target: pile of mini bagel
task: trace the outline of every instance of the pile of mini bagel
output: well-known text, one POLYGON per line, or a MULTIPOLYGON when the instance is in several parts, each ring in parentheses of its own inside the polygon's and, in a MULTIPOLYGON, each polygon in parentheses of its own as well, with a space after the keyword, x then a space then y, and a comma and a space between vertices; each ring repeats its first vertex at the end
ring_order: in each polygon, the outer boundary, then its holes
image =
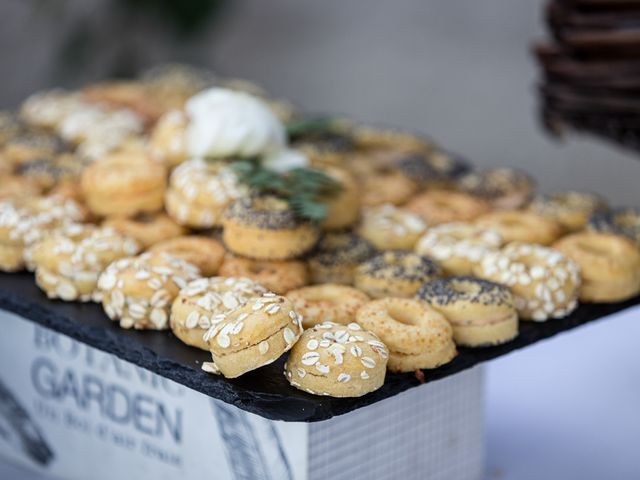
POLYGON ((101 303, 107 316, 124 328, 173 331, 177 340, 210 352, 213 360, 202 365, 205 371, 233 378, 273 362, 288 352, 284 375, 293 386, 313 394, 346 397, 361 396, 382 386, 387 371, 406 372, 439 367, 455 358, 458 346, 477 348, 502 344, 517 337, 519 321, 545 322, 566 317, 581 303, 620 302, 640 294, 640 209, 611 207, 597 194, 570 191, 537 196, 535 182, 525 173, 511 169, 472 170, 467 162, 417 134, 338 121, 309 122, 288 103, 273 99, 248 82, 222 80, 189 68, 174 67, 156 70, 136 80, 106 82, 74 91, 51 90, 28 97, 17 112, 0 112, 0 271, 34 271, 37 284, 50 299, 101 303), (323 173, 340 187, 321 201, 327 214, 317 221, 304 217, 281 195, 243 183, 232 161, 255 158, 268 171, 283 177, 299 169, 323 173))

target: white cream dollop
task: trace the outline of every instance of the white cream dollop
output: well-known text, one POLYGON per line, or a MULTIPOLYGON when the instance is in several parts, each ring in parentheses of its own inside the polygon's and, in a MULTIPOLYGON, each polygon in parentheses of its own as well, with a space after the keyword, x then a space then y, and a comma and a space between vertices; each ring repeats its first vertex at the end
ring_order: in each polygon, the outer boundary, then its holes
POLYGON ((203 91, 190 98, 186 104, 186 110, 189 121, 186 133, 186 144, 188 153, 195 157, 212 157, 216 158, 264 156, 282 149, 286 143, 285 128, 266 103, 256 97, 246 93, 220 88, 212 88, 203 91))
POLYGON ((264 167, 277 172, 282 173, 297 168, 307 168, 310 164, 308 157, 298 150, 287 148, 276 151, 267 155, 262 161, 264 167))

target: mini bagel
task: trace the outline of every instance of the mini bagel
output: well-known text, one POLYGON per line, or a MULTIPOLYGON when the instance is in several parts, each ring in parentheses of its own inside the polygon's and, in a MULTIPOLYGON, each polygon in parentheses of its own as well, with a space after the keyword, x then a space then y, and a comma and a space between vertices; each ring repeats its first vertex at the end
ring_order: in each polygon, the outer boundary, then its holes
POLYGON ((308 261, 311 282, 316 284, 331 283, 350 285, 354 284, 354 272, 358 265, 374 256, 377 252, 371 244, 359 236, 351 233, 328 233, 322 237, 313 253, 309 256, 308 261))
POLYGON ((208 331, 204 338, 208 344, 215 367, 224 377, 233 378, 277 360, 282 354, 291 349, 302 333, 303 329, 300 316, 295 311, 291 302, 284 297, 268 292, 259 297, 252 298, 244 305, 234 309, 208 331))
POLYGON ((134 239, 146 250, 150 247, 165 240, 180 236, 185 233, 185 229, 176 223, 167 215, 163 213, 155 214, 143 214, 133 218, 119 217, 108 217, 101 225, 112 228, 117 231, 134 239))
POLYGON ((421 217, 427 224, 432 225, 444 223, 470 221, 490 211, 491 207, 485 200, 465 193, 445 190, 431 190, 423 193, 415 197, 407 203, 406 209, 421 217))
POLYGON ((149 150, 152 157, 170 167, 178 165, 186 160, 188 156, 186 149, 185 133, 187 128, 188 120, 184 112, 180 110, 171 110, 160 117, 154 126, 149 139, 149 150))
POLYGON ((396 152, 416 152, 429 153, 434 147, 433 142, 422 136, 408 132, 398 130, 358 125, 351 131, 353 140, 357 149, 361 151, 370 153, 375 151, 396 152))
POLYGON ((207 162, 200 158, 188 160, 180 164, 172 171, 165 201, 168 214, 182 225, 194 228, 203 229, 221 225, 223 211, 233 201, 248 195, 248 190, 245 185, 240 183, 236 174, 232 169, 222 162, 207 162))
POLYGON ((354 224, 359 218, 361 201, 360 198, 362 194, 360 186, 356 181, 353 175, 344 169, 335 167, 321 169, 330 177, 337 181, 340 185, 340 189, 337 194, 329 198, 324 202, 327 209, 327 214, 325 219, 321 222, 320 227, 324 230, 333 231, 347 228, 354 224))
POLYGON ((469 172, 471 168, 469 162, 461 156, 450 151, 449 151, 438 148, 432 151, 428 156, 428 162, 440 175, 444 179, 448 181, 452 181, 469 172))
POLYGON ((125 328, 160 330, 168 329, 171 306, 179 291, 191 281, 199 277, 199 271, 195 266, 163 252, 157 253, 146 252, 138 256, 122 258, 111 263, 100 275, 98 283, 104 311, 111 320, 119 322, 120 327, 125 328))
POLYGON ((468 223, 456 222, 440 225, 430 228, 418 242, 415 248, 416 253, 433 258, 443 269, 447 275, 468 275, 472 273, 474 265, 478 263, 486 253, 499 248, 503 243, 501 235, 495 230, 476 226, 468 223))
POLYGON ((0 200, 6 200, 17 199, 27 197, 35 197, 42 193, 44 189, 35 179, 22 177, 17 175, 10 174, 8 175, 2 175, 2 182, 0 185, 0 200))
POLYGON ((394 167, 384 166, 373 166, 368 169, 366 174, 361 177, 362 187, 362 196, 361 201, 363 206, 375 206, 389 203, 395 205, 401 205, 407 202, 416 192, 418 188, 415 182, 410 179, 403 173, 394 167))
POLYGON ((521 319, 543 322, 553 318, 557 319, 565 317, 575 310, 581 282, 578 265, 558 251, 538 245, 513 242, 499 251, 487 254, 473 271, 476 276, 504 285, 510 288, 514 296, 516 308, 521 319))
POLYGON ((296 289, 288 292, 286 296, 293 304, 295 310, 303 317, 303 326, 307 329, 324 322, 331 322, 344 325, 354 322, 356 313, 359 308, 369 301, 369 297, 359 290, 348 286, 333 284, 323 284, 296 289))
POLYGON ((622 207, 610 211, 597 213, 590 218, 588 225, 588 229, 602 232, 607 232, 625 236, 631 239, 640 245, 640 208, 622 207))
POLYGON ((79 204, 74 201, 58 197, 24 197, 17 199, 0 201, 0 271, 10 272, 22 270, 25 266, 31 268, 28 257, 28 248, 46 236, 46 234, 66 224, 86 221, 87 217, 86 210, 79 204))
POLYGON ((226 209, 223 216, 223 241, 228 249, 235 254, 250 258, 265 260, 283 260, 296 258, 313 248, 319 237, 319 230, 316 224, 298 219, 286 201, 270 196, 263 196, 237 200, 226 209))
POLYGON ((33 245, 26 256, 31 268, 35 270, 36 284, 47 294, 48 298, 58 298, 65 301, 98 302, 102 299, 97 285, 99 275, 110 263, 120 258, 135 255, 141 249, 135 240, 107 227, 97 227, 90 225, 73 224, 61 227, 33 245))
POLYGON ((2 147, 6 142, 19 135, 23 131, 24 127, 17 115, 15 113, 8 111, 0 110, 0 147, 2 147))
POLYGON ((475 224, 480 227, 492 229, 496 231, 502 236, 504 243, 517 242, 530 243, 544 245, 549 245, 561 236, 563 232, 562 227, 556 221, 532 212, 522 211, 495 211, 482 216, 475 221, 475 224))
POLYGON ((535 191, 536 185, 534 180, 528 175, 518 170, 507 168, 497 168, 468 173, 460 178, 457 185, 460 190, 485 199, 491 204, 493 208, 504 210, 518 209, 528 204, 535 191))
POLYGON ((347 326, 330 322, 325 322, 305 331, 291 351, 285 365, 285 376, 294 387, 312 394, 336 397, 359 397, 380 388, 384 384, 388 354, 387 348, 373 333, 365 331, 357 324, 351 323, 347 326))
POLYGON ((453 329, 444 316, 421 300, 402 298, 384 298, 369 302, 358 310, 356 317, 359 325, 377 335, 380 339, 389 349, 389 357, 388 370, 398 372, 407 372, 419 369, 426 369, 435 368, 451 361, 457 353, 453 337, 453 329))
POLYGON ((361 264, 356 270, 355 279, 355 286, 373 298, 390 297, 412 297, 423 284, 441 275, 440 267, 429 258, 405 251, 386 251, 361 264))
POLYGON ((380 206, 365 208, 363 212, 363 218, 357 230, 362 237, 380 250, 395 249, 412 249, 417 241, 427 228, 427 224, 417 215, 405 209, 396 207, 390 204, 385 204, 380 206))
POLYGON ((585 231, 566 236, 554 244, 553 248, 558 250, 578 264, 581 270, 582 278, 582 285, 580 291, 580 300, 586 302, 602 303, 623 301, 640 294, 640 250, 634 242, 626 237, 607 233, 585 231))
POLYGON ((607 206, 606 201, 601 197, 594 194, 572 191, 567 191, 548 195, 544 195, 534 198, 528 207, 530 211, 551 219, 559 223, 565 230, 570 232, 582 229, 586 224, 589 218, 596 212, 606 210, 607 206))
POLYGON ((16 166, 26 162, 41 158, 53 157, 63 151, 64 145, 60 138, 48 132, 39 130, 27 130, 7 140, 4 144, 2 151, 3 156, 11 163, 16 166))
POLYGON ((79 158, 74 155, 68 154, 63 154, 52 157, 38 158, 20 163, 15 169, 15 173, 23 178, 27 178, 31 179, 39 185, 41 189, 49 191, 57 185, 66 180, 79 181, 81 172, 85 165, 79 158))
POLYGON ((132 217, 142 213, 152 213, 162 209, 164 193, 166 186, 166 168, 160 163, 147 158, 137 152, 128 151, 114 153, 97 160, 84 170, 81 181, 84 197, 90 210, 98 216, 123 216, 132 217))
POLYGON ((453 328, 454 339, 457 345, 472 347, 490 346, 504 343, 513 339, 518 334, 518 316, 515 308, 513 296, 507 287, 491 282, 468 276, 461 276, 434 280, 422 286, 416 296, 444 315, 451 324, 453 328))
POLYGON ((182 288, 172 304, 170 318, 170 328, 177 337, 186 344, 208 351, 209 347, 204 338, 205 333, 213 326, 221 321, 234 309, 246 304, 252 298, 261 296, 268 291, 261 285, 247 278, 223 277, 199 278, 190 282, 182 288))
POLYGON ((225 250, 221 243, 211 238, 203 236, 193 235, 176 237, 157 243, 150 248, 150 252, 163 252, 182 259, 187 262, 197 266, 203 276, 210 277, 217 274, 219 269, 222 264, 225 253, 225 250))
POLYGON ((302 287, 307 284, 308 275, 305 262, 294 260, 277 260, 273 261, 263 260, 255 260, 236 256, 228 255, 225 259, 219 271, 219 275, 225 277, 245 277, 259 283, 271 291, 278 294, 284 294, 291 290, 302 287))

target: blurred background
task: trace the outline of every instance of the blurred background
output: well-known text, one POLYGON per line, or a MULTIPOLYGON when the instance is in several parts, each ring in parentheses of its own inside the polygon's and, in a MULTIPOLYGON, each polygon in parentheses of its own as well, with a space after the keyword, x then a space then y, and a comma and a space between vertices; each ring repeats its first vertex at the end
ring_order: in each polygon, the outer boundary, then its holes
MULTIPOLYGON (((106 77, 132 75, 156 63, 179 61, 207 67, 222 75, 248 78, 309 111, 341 113, 359 120, 412 129, 426 134, 480 166, 511 166, 525 169, 538 178, 542 191, 573 189, 599 192, 618 205, 640 205, 640 163, 630 153, 588 137, 571 137, 561 144, 548 137, 539 125, 536 83, 540 73, 530 52, 532 42, 545 34, 541 1, 478 0, 323 0, 254 0, 6 0, 0 3, 0 108, 14 107, 34 90, 55 86, 76 86, 106 77)), ((640 478, 640 463, 636 456, 640 430, 637 348, 633 340, 640 334, 636 313, 585 328, 500 360, 489 366, 487 404, 488 478, 516 479, 563 478, 640 478)))

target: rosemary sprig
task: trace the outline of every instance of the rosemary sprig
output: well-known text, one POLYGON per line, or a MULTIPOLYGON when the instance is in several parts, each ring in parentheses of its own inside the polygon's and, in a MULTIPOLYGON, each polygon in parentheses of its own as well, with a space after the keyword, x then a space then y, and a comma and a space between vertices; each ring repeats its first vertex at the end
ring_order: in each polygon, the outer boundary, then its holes
POLYGON ((322 171, 308 168, 296 168, 284 173, 280 173, 264 168, 258 159, 244 159, 230 163, 240 181, 259 193, 275 195, 288 202, 296 216, 307 220, 320 221, 326 218, 327 212, 326 201, 340 190, 340 184, 322 171))
POLYGON ((300 137, 312 135, 319 135, 333 133, 337 133, 344 129, 343 121, 334 117, 305 117, 291 120, 286 124, 286 131, 290 140, 294 140, 300 137))

